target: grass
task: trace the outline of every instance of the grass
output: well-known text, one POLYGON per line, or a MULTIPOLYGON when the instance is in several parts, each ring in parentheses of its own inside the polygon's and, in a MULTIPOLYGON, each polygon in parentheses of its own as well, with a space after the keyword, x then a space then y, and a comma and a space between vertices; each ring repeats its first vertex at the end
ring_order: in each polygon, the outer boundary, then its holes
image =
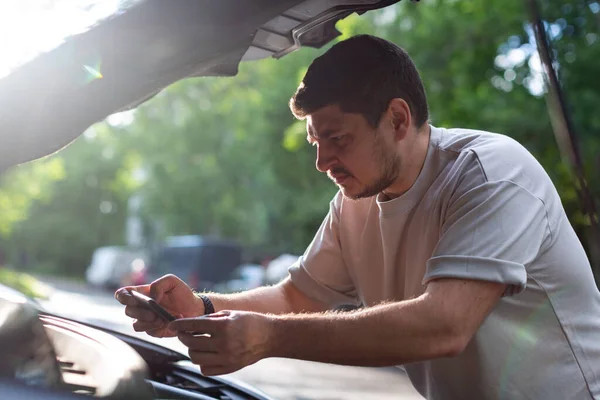
POLYGON ((31 298, 39 298, 44 299, 48 298, 51 289, 46 285, 42 283, 33 277, 32 276, 2 267, 0 270, 0 283, 16 290, 31 298))

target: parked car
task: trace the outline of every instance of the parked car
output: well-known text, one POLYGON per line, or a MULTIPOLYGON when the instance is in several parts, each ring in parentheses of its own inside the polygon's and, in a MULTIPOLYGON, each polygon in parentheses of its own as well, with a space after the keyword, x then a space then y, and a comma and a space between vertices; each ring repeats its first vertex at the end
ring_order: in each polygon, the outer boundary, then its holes
POLYGON ((254 264, 243 264, 234 270, 227 281, 215 287, 215 290, 219 292, 230 293, 244 291, 260 287, 265 284, 265 266, 254 264))
POLYGON ((298 260, 299 256, 288 254, 283 254, 272 260, 268 265, 266 273, 265 280, 267 284, 275 284, 279 282, 288 276, 288 271, 289 267, 293 265, 298 260))
POLYGON ((98 247, 93 253, 90 264, 86 271, 86 282, 92 286, 109 289, 116 289, 124 284, 129 284, 132 276, 136 271, 140 263, 144 263, 147 257, 145 252, 141 250, 135 250, 119 246, 98 247))
POLYGON ((241 265, 243 248, 240 244, 232 240, 213 238, 195 235, 168 237, 154 252, 149 262, 143 270, 138 279, 144 283, 150 282, 166 274, 174 274, 181 278, 193 288, 199 290, 212 289, 215 284, 225 282, 234 269, 241 265))

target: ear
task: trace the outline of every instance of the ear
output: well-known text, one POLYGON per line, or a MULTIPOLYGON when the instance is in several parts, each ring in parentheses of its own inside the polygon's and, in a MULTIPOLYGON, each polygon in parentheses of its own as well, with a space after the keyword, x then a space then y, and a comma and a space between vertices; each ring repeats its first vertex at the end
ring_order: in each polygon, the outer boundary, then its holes
POLYGON ((402 140, 408 132, 410 128, 412 119, 409 105, 406 101, 400 98, 395 98, 390 101, 386 115, 390 121, 391 126, 395 133, 396 140, 402 140))

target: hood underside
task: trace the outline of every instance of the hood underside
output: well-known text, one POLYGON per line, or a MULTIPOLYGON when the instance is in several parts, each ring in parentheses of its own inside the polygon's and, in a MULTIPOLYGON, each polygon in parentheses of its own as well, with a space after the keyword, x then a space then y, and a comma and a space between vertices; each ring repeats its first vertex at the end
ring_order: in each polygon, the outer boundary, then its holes
POLYGON ((393 4, 399 0, 245 0, 222 0, 218 1, 186 0, 171 2, 160 0, 136 0, 119 12, 97 23, 84 32, 67 38, 61 45, 22 66, 0 81, 0 111, 2 150, 0 170, 50 154, 62 148, 83 133, 88 127, 114 113, 136 107, 172 83, 188 77, 211 76, 235 76, 240 62, 272 57, 279 58, 303 46, 321 47, 340 34, 334 27, 337 21, 355 12, 361 13, 393 4), (90 77, 90 66, 102 64, 102 74, 90 77))

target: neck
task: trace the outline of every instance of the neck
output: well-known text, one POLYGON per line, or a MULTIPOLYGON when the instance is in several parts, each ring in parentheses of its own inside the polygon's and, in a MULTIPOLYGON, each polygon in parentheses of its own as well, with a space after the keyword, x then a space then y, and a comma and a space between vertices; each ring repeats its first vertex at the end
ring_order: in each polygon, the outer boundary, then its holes
POLYGON ((399 197, 410 189, 416 181, 424 165, 428 149, 430 139, 431 129, 429 124, 425 124, 421 129, 413 131, 414 138, 410 146, 405 149, 400 168, 400 172, 393 184, 382 192, 389 200, 399 197))

